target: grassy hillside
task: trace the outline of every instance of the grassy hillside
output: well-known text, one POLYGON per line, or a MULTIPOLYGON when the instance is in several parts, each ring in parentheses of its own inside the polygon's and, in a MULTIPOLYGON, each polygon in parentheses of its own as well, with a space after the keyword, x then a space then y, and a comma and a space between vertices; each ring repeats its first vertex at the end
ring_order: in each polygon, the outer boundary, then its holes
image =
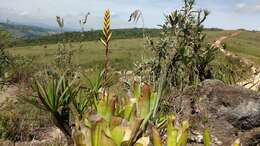
MULTIPOLYGON (((130 39, 115 39, 115 37, 112 41, 110 53, 111 63, 111 67, 118 69, 131 69, 134 65, 134 61, 140 61, 144 57, 149 56, 149 49, 144 50, 144 42, 142 38, 130 39)), ((86 41, 82 43, 83 47, 79 50, 79 46, 80 44, 76 42, 72 44, 72 49, 76 50, 74 61, 75 63, 79 62, 79 64, 85 67, 95 67, 99 64, 103 65, 103 56, 104 52, 103 47, 99 41, 86 41)), ((54 56, 56 49, 57 51, 58 45, 56 44, 49 44, 47 45, 26 46, 20 47, 14 47, 10 49, 11 53, 18 55, 23 55, 36 58, 34 59, 39 63, 52 63, 54 60, 54 56)), ((207 42, 212 42, 218 38, 222 36, 228 35, 234 31, 206 31, 208 36, 207 42)), ((158 38, 153 38, 156 39, 158 38)))
MULTIPOLYGON (((87 31, 83 33, 81 32, 67 32, 60 34, 59 33, 51 35, 34 38, 24 39, 15 41, 14 44, 17 46, 38 45, 52 44, 56 44, 58 42, 65 40, 72 42, 90 41, 94 41, 99 40, 101 35, 102 35, 102 31, 100 30, 90 30, 92 31, 87 31)), ((114 29, 112 30, 113 34, 113 39, 122 39, 143 38, 143 34, 150 37, 159 37, 161 32, 160 29, 144 29, 144 30, 140 28, 134 28, 132 29, 114 29)), ((219 36, 228 32, 220 29, 216 29, 210 28, 212 29, 206 29, 209 34, 209 38, 219 36)))
POLYGON ((242 57, 245 57, 254 61, 259 64, 260 64, 260 32, 244 31, 237 36, 228 39, 224 42, 227 44, 227 49, 233 52, 242 57))
MULTIPOLYGON (((116 39, 118 40, 113 40, 111 44, 110 55, 111 67, 118 69, 127 69, 132 68, 134 64, 133 63, 137 60, 141 60, 142 55, 146 55, 150 52, 148 50, 144 50, 143 39, 116 39)), ((89 41, 82 43, 83 47, 79 50, 79 43, 72 43, 72 47, 75 51, 74 63, 78 63, 84 67, 97 67, 97 65, 103 65, 104 51, 102 44, 98 41, 89 41)), ((24 55, 30 57, 34 57, 38 63, 52 63, 54 60, 54 56, 56 49, 57 51, 58 45, 56 44, 51 44, 46 46, 35 46, 15 47, 10 49, 11 53, 17 55, 24 55)))
MULTIPOLYGON (((142 38, 130 38, 128 39, 119 39, 113 38, 111 46, 110 54, 111 62, 111 66, 116 69, 129 69, 133 68, 135 61, 140 61, 144 57, 149 56, 149 49, 144 49, 144 42, 142 38)), ((243 57, 246 57, 260 64, 260 32, 242 32, 241 34, 232 38, 226 40, 227 48, 233 52, 243 57)), ((79 47, 80 43, 76 42, 72 43, 71 49, 75 50, 74 62, 78 63, 84 67, 97 67, 97 64, 102 65, 103 63, 103 56, 104 52, 103 47, 98 40, 94 41, 86 41, 82 43, 83 46, 80 50, 79 47)), ((38 63, 53 63, 55 51, 57 50, 58 46, 57 44, 48 44, 46 45, 34 45, 30 46, 14 47, 9 49, 12 54, 25 56, 29 57, 33 57, 38 63)), ((214 41, 222 36, 228 36, 235 31, 206 31, 207 35, 207 42, 213 43, 214 41)), ((157 39, 156 37, 153 39, 157 39)))
POLYGON ((9 32, 12 35, 13 39, 30 39, 42 36, 45 36, 49 34, 54 32, 54 30, 44 28, 35 26, 22 25, 14 24, 0 23, 0 27, 5 30, 9 32))
MULTIPOLYGON (((10 32, 12 36, 15 36, 16 40, 13 45, 18 46, 11 49, 11 52, 17 55, 23 55, 37 58, 38 62, 46 62, 50 63, 57 48, 57 43, 65 39, 75 43, 73 43, 73 49, 78 50, 79 43, 77 42, 83 41, 83 48, 79 51, 81 51, 77 57, 81 65, 88 67, 93 67, 96 63, 100 64, 103 60, 103 52, 101 44, 98 41, 100 37, 102 32, 100 30, 92 31, 85 32, 84 34, 77 32, 66 32, 65 34, 47 35, 53 30, 38 27, 21 25, 17 25, 2 23, 0 23, 0 27, 10 32)), ((134 60, 140 60, 142 52, 149 52, 149 50, 144 50, 143 33, 142 29, 134 28, 136 29, 117 29, 113 30, 113 40, 111 52, 112 56, 111 57, 112 65, 117 66, 116 68, 132 68, 134 60)), ((241 57, 245 57, 254 61, 260 64, 260 32, 243 31, 240 35, 225 40, 228 49, 232 51, 241 57)), ((207 37, 207 42, 211 43, 222 36, 226 36, 231 34, 235 32, 230 30, 212 29, 206 29, 207 37)), ((160 34, 160 29, 145 29, 145 34, 156 39, 160 34)))

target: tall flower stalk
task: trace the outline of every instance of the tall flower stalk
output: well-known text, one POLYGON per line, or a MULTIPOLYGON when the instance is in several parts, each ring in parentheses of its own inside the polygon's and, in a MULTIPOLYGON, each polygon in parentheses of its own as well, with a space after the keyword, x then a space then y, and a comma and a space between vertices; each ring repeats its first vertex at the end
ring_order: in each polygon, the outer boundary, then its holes
MULTIPOLYGON (((82 49, 83 45, 82 41, 83 43, 85 36, 86 23, 87 25, 88 18, 90 14, 90 12, 89 12, 83 17, 85 18, 80 19, 79 22, 81 29, 81 34, 80 38, 81 36, 79 43, 80 44, 78 49, 76 50, 78 51, 77 54, 77 61, 76 59, 77 63, 77 65, 80 69, 80 55, 81 51, 80 50, 82 49)), ((86 49, 86 46, 85 47, 86 49)))
POLYGON ((144 29, 145 25, 144 27, 144 19, 143 14, 141 10, 138 9, 136 10, 133 12, 132 12, 128 21, 128 22, 132 22, 131 21, 136 24, 139 20, 141 17, 142 24, 143 38, 145 38, 145 34, 144 29))
POLYGON ((85 31, 85 26, 87 22, 88 18, 88 17, 90 14, 90 12, 88 12, 83 19, 80 19, 79 22, 81 29, 82 33, 86 32, 85 31))
MULTIPOLYGON (((144 43, 145 41, 145 29, 144 18, 143 14, 141 10, 137 9, 138 10, 133 11, 130 16, 128 22, 132 22, 136 24, 137 24, 137 23, 141 18, 142 24, 142 32, 144 43)), ((145 48, 145 43, 144 45, 144 50, 145 48)))
POLYGON ((64 29, 64 19, 62 17, 58 16, 56 16, 56 20, 58 24, 60 29, 60 33, 63 33, 64 32, 63 27, 64 29))
MULTIPOLYGON (((108 74, 109 60, 108 56, 109 50, 109 44, 112 34, 110 28, 110 11, 107 9, 104 14, 103 25, 103 37, 101 38, 101 42, 102 42, 105 48, 105 53, 104 70, 104 81, 103 85, 107 85, 106 84, 108 80, 108 74)), ((103 97, 104 95, 105 97, 106 87, 104 87, 103 93, 103 97)))

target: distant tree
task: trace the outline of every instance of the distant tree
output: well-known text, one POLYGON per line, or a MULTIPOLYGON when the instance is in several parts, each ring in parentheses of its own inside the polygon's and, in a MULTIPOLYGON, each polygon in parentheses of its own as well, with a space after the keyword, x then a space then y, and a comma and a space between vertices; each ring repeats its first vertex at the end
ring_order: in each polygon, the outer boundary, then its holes
MULTIPOLYGON (((103 33, 101 32, 103 31, 99 30, 90 29, 90 31, 84 31, 83 35, 82 36, 82 32, 67 32, 56 34, 34 38, 24 39, 20 39, 14 42, 18 45, 17 46, 37 45, 54 44, 55 44, 63 40, 65 39, 63 38, 70 38, 70 41, 73 40, 73 42, 90 41, 95 41, 99 40, 99 36, 103 33)), ((148 29, 142 30, 142 28, 136 28, 132 29, 113 29, 113 38, 116 39, 124 39, 139 38, 143 38, 143 31, 144 31, 151 37, 159 37, 160 35, 160 29, 148 29)))

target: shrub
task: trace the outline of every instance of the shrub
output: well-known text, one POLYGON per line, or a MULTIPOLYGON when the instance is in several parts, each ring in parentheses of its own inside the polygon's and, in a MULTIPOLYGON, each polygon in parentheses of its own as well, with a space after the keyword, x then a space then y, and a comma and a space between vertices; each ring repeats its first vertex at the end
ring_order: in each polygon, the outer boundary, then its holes
POLYGON ((72 49, 72 45, 70 44, 63 43, 59 43, 58 45, 58 49, 55 53, 55 61, 54 63, 58 70, 63 71, 63 72, 69 69, 72 70, 74 69, 72 69, 74 66, 72 62, 73 56, 75 52, 76 51, 72 49))
MULTIPOLYGON (((67 38, 62 38, 64 39, 60 42, 58 42, 58 48, 56 52, 55 53, 55 59, 54 64, 57 69, 62 72, 67 71, 71 72, 74 68, 75 67, 73 63, 72 62, 73 56, 75 52, 76 49, 73 49, 73 46, 70 41, 67 41, 67 38)), ((58 16, 56 16, 56 20, 60 29, 60 33, 63 34, 64 32, 63 27, 64 29, 64 19, 62 17, 58 16)), ((81 47, 80 45, 80 47, 79 50, 81 47)))
POLYGON ((199 10, 197 11, 193 9, 194 4, 196 0, 184 0, 185 6, 180 10, 176 10, 166 17, 165 23, 161 26, 162 30, 160 39, 156 42, 150 39, 148 43, 153 53, 153 58, 139 67, 137 72, 142 75, 144 80, 147 80, 153 84, 157 87, 160 85, 158 83, 161 76, 165 74, 167 83, 169 87, 173 87, 181 90, 188 86, 193 85, 197 85, 201 81, 208 78, 211 78, 211 71, 207 68, 210 63, 214 60, 217 53, 217 48, 209 44, 205 46, 203 43, 206 36, 203 32, 203 23, 206 19, 209 13, 207 10, 199 10))
POLYGON ((41 70, 41 65, 36 64, 33 57, 17 56, 13 56, 12 59, 12 68, 10 68, 8 72, 9 74, 8 80, 12 83, 25 83, 28 85, 30 85, 32 83, 31 80, 35 73, 41 70))
POLYGON ((6 49, 10 43, 10 37, 9 33, 8 33, 0 28, 0 81, 1 83, 1 78, 4 78, 5 74, 7 70, 10 66, 11 62, 11 58, 6 49))
POLYGON ((227 57, 221 57, 215 61, 212 62, 209 67, 212 71, 212 76, 216 79, 223 81, 226 84, 233 85, 240 82, 245 81, 249 76, 250 78, 250 74, 252 74, 250 67, 243 64, 242 65, 239 58, 227 57))
POLYGON ((161 27, 161 37, 156 40, 149 39, 147 44, 152 53, 152 57, 144 61, 136 67, 136 74, 140 76, 142 80, 153 86, 155 90, 164 90, 164 92, 158 92, 163 93, 160 104, 160 111, 165 113, 174 111, 178 113, 182 107, 183 96, 188 92, 192 94, 191 100, 193 105, 196 100, 196 93, 198 85, 203 81, 207 79, 220 79, 226 83, 233 84, 238 80, 238 75, 230 70, 238 67, 235 65, 231 65, 230 61, 224 65, 220 63, 214 63, 219 61, 217 58, 220 52, 218 46, 210 44, 205 44, 206 35, 204 32, 203 24, 209 14, 208 10, 194 10, 195 0, 184 0, 184 5, 180 10, 176 10, 166 16, 164 24, 161 27), (167 95, 168 93, 172 95, 167 95))
POLYGON ((11 100, 4 102, 0 107, 0 138, 2 138, 10 140, 15 142, 18 141, 29 141, 36 137, 36 136, 33 130, 40 128, 49 127, 53 125, 50 119, 50 118, 49 114, 27 103, 19 102, 15 102, 11 100))

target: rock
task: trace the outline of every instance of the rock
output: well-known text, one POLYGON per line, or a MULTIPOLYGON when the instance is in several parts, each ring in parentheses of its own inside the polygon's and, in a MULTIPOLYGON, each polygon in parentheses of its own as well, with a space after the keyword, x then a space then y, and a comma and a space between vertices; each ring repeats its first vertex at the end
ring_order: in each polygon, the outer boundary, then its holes
POLYGON ((254 103, 254 100, 250 100, 248 101, 244 101, 235 108, 234 109, 230 109, 230 111, 227 111, 226 116, 226 117, 232 124, 234 126, 240 129, 251 129, 255 127, 259 127, 260 125, 260 113, 259 115, 260 109, 260 103, 256 101, 254 103))
POLYGON ((34 133, 36 137, 31 141, 24 141, 12 142, 8 140, 0 140, 0 146, 36 146, 54 146, 59 145, 66 146, 66 139, 65 137, 60 130, 54 127, 49 127, 51 128, 41 129, 35 129, 34 133))
POLYGON ((224 143, 220 145, 231 145, 232 141, 240 136, 245 146, 250 146, 255 143, 259 143, 260 140, 259 135, 259 130, 252 130, 259 127, 260 127, 260 94, 251 90, 240 87, 234 86, 228 86, 220 81, 216 80, 207 80, 202 82, 199 88, 199 99, 196 103, 199 112, 192 115, 192 121, 195 121, 197 129, 203 129, 203 123, 200 121, 205 121, 205 117, 208 122, 209 122, 211 134, 215 137, 221 142, 224 143), (251 130, 255 131, 251 134, 243 135, 243 134, 251 130), (246 136, 248 138, 242 138, 246 136), (207 115, 207 117, 204 116, 207 115))
POLYGON ((201 89, 203 98, 201 100, 202 103, 210 105, 211 106, 206 108, 210 110, 210 112, 215 114, 215 116, 222 117, 226 120, 230 122, 233 126, 239 129, 244 130, 255 128, 260 126, 260 94, 256 92, 240 87, 228 86, 226 86, 218 81, 207 80, 202 83, 201 89))
POLYGON ((256 128, 255 128, 246 132, 243 132, 240 137, 241 137, 242 145, 247 146, 259 146, 260 144, 260 127, 256 128))
POLYGON ((0 146, 13 146, 14 145, 11 141, 5 140, 0 140, 0 146))

